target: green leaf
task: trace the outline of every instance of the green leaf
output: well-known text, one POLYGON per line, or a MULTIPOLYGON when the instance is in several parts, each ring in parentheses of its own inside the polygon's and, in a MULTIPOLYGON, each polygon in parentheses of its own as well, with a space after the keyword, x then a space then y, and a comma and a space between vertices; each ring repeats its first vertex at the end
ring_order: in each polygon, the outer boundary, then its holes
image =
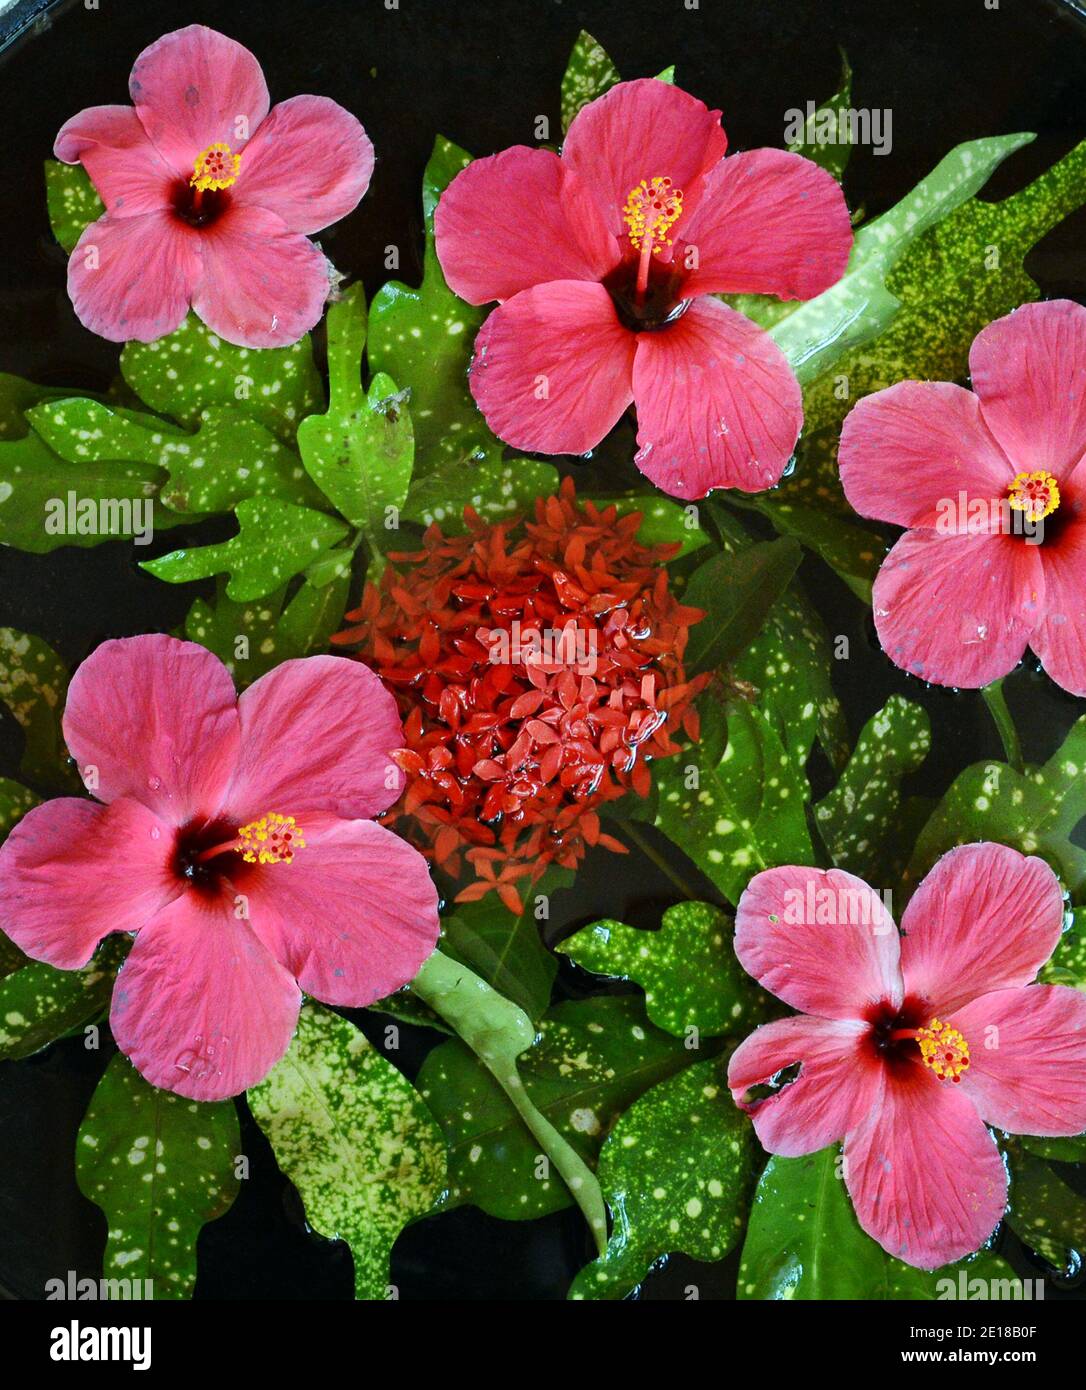
POLYGON ((0 980, 0 1059, 9 1060, 28 1057, 66 1034, 91 1022, 108 1006, 117 970, 131 943, 128 939, 115 936, 106 940, 88 965, 79 970, 60 970, 41 962, 31 961, 0 980))
POLYGON ((673 559, 677 560, 708 544, 711 538, 698 524, 698 506, 691 504, 681 504, 661 495, 636 494, 628 496, 614 496, 591 499, 600 512, 611 505, 615 505, 618 517, 624 517, 634 512, 640 513, 642 518, 637 534, 640 544, 648 546, 664 543, 678 543, 682 546, 673 559))
POLYGON ((1086 851, 1070 841, 1072 833, 1086 812, 1086 716, 1082 716, 1070 729, 1061 748, 1043 766, 1018 773, 1004 763, 988 762, 971 765, 958 775, 920 833, 907 875, 913 887, 941 855, 958 845, 979 840, 999 841, 1026 854, 1038 854, 1050 863, 1076 898, 1086 890, 1086 851))
POLYGON ((724 1061, 717 1059, 699 1063, 653 1087, 622 1115, 600 1152, 598 1174, 615 1222, 605 1255, 581 1270, 570 1289, 570 1299, 620 1299, 637 1286, 660 1256, 680 1251, 696 1259, 716 1262, 728 1254, 739 1238, 752 1176, 753 1133, 749 1121, 729 1099, 724 1061))
POLYGON ((930 721, 923 707, 895 695, 864 727, 851 758, 834 789, 816 806, 815 815, 820 833, 837 866, 875 885, 896 881, 902 847, 902 778, 920 768, 931 747, 930 721))
POLYGON ((58 455, 72 463, 127 462, 151 464, 169 474, 159 493, 162 503, 176 512, 191 514, 226 512, 247 496, 268 495, 299 505, 323 506, 323 497, 307 476, 299 458, 259 422, 233 405, 209 407, 200 412, 195 433, 188 434, 154 416, 118 409, 84 398, 68 398, 40 405, 27 413, 33 428, 58 455))
POLYGON ((439 1131, 417 1092, 353 1025, 313 1002, 304 1003, 295 1037, 285 1057, 262 1083, 248 1092, 249 1107, 271 1144, 280 1168, 299 1190, 309 1224, 321 1234, 346 1240, 354 1257, 356 1299, 384 1299, 388 1294, 390 1252, 405 1224, 431 1211, 440 1198, 445 1182, 445 1155, 439 1131))
POLYGON ((707 1036, 748 1032, 765 1019, 768 997, 754 985, 735 957, 733 941, 734 922, 729 915, 708 903, 686 902, 665 909, 659 931, 639 930, 608 919, 583 928, 561 943, 560 950, 584 968, 601 975, 631 980, 644 988, 646 1012, 654 1024, 677 1037, 687 1037, 690 1029, 707 1036))
POLYGON ((349 576, 344 576, 319 587, 305 581, 284 609, 285 586, 263 598, 239 603, 228 598, 226 580, 218 580, 215 600, 196 599, 186 618, 185 636, 213 651, 226 665, 238 689, 243 689, 280 662, 326 650, 330 634, 340 626, 349 586, 349 576))
POLYGON ((787 147, 790 151, 804 156, 827 170, 840 182, 851 154, 853 127, 849 126, 846 140, 838 140, 841 133, 840 113, 851 108, 852 71, 846 55, 842 50, 842 73, 839 89, 805 119, 802 137, 787 147))
MULTIPOLYGON (((83 1195, 103 1209, 109 1226, 103 1269, 105 1279, 151 1281, 155 1298, 190 1299, 196 1280, 196 1242, 203 1225, 227 1212, 238 1194, 239 1182, 235 1167, 242 1146, 234 1101, 198 1103, 148 1085, 122 1054, 116 1054, 103 1075, 81 1125, 76 1146, 76 1175, 83 1195)), ((143 1298, 151 1296, 144 1282, 143 1298)))
POLYGON ((366 330, 366 310, 362 285, 355 285, 328 314, 328 345, 330 397, 328 413, 307 417, 298 428, 298 445, 306 470, 324 494, 350 522, 376 540, 386 528, 388 509, 400 510, 406 498, 413 468, 414 442, 410 415, 392 379, 377 372, 367 394, 361 384, 361 360, 366 330))
POLYGON ((0 697, 22 728, 25 736, 25 746, 20 765, 20 772, 30 780, 52 787, 71 790, 80 786, 79 779, 69 766, 61 726, 61 718, 66 698, 69 678, 67 669, 57 654, 41 638, 9 628, 0 628, 0 697))
POLYGON ((529 910, 516 917, 493 898, 477 902, 457 905, 452 915, 442 919, 441 948, 444 954, 467 966, 496 991, 522 1009, 534 1023, 548 1008, 558 963, 541 941, 539 926, 529 910))
POLYGON ((754 544, 736 553, 720 552, 701 565, 691 577, 682 597, 685 604, 704 609, 706 616, 691 628, 684 662, 689 675, 708 670, 719 670, 735 660, 757 636, 773 606, 787 587, 803 555, 797 542, 783 538, 775 541, 754 544))
MULTIPOLYGON (((642 1002, 631 995, 559 1003, 542 1019, 534 1045, 529 1034, 518 1068, 528 1098, 586 1162, 592 1162, 615 1119, 646 1089, 687 1065, 693 1057, 679 1042, 646 1022, 642 1002)), ((570 1193, 549 1164, 540 1163, 541 1146, 523 1122, 511 1100, 468 1048, 456 1040, 444 1043, 426 1057, 417 1084, 445 1134, 449 1152, 450 1201, 454 1204, 474 1203, 493 1216, 509 1220, 531 1219, 569 1206, 570 1193)))
POLYGON ((314 559, 346 536, 348 529, 344 523, 324 513, 282 502, 274 498, 249 498, 237 505, 240 533, 225 543, 172 552, 155 560, 141 563, 141 568, 170 583, 182 583, 227 572, 231 575, 225 589, 229 598, 243 603, 269 595, 314 559))
POLYGON ((403 519, 425 526, 438 523, 445 534, 461 534, 466 528, 462 513, 469 505, 486 521, 497 522, 519 513, 531 514, 536 498, 554 494, 558 487, 558 473, 552 465, 528 458, 492 459, 466 463, 458 462, 447 464, 413 483, 403 509, 403 519))
MULTIPOLYGON (((35 432, 31 431, 19 438, 0 440, 0 542, 31 553, 47 553, 65 545, 91 547, 110 539, 133 536, 140 528, 141 514, 151 506, 166 475, 154 465, 119 461, 69 463, 55 454, 35 432), (88 519, 80 517, 80 503, 88 519), (132 503, 144 504, 138 510, 132 503)), ((167 522, 160 514, 155 525, 176 524, 176 517, 167 522)))
POLYGON ((471 395, 467 379, 476 334, 486 311, 460 301, 445 284, 434 246, 433 215, 440 194, 472 157, 439 135, 423 176, 423 201, 426 235, 423 281, 417 289, 391 280, 377 292, 370 309, 369 367, 373 373, 383 373, 398 381, 410 384, 417 457, 416 477, 445 465, 501 458, 502 446, 490 432, 471 395))
MULTIPOLYGON (((788 500, 786 495, 774 493, 752 499, 751 506, 766 516, 782 536, 791 537, 819 556, 835 571, 862 602, 870 605, 873 581, 887 548, 884 534, 872 526, 802 501, 788 500)), ((837 437, 834 431, 832 437, 824 441, 825 448, 835 456, 837 437)), ((805 457, 810 458, 817 445, 811 443, 805 457)))
POLYGON ((43 387, 12 374, 0 372, 0 441, 13 439, 24 438, 28 432, 25 412, 44 401, 63 397, 70 394, 63 389, 43 387))
POLYGON ((213 333, 192 313, 174 333, 150 343, 129 342, 123 349, 119 363, 127 385, 152 409, 195 429, 206 407, 232 405, 253 417, 285 442, 291 443, 300 420, 322 407, 324 395, 308 336, 286 348, 250 349, 230 344, 213 333))
POLYGON ((765 868, 787 864, 810 864, 814 858, 803 809, 808 790, 778 732, 764 713, 755 707, 736 701, 725 714, 702 700, 703 740, 679 757, 657 762, 653 776, 659 788, 658 827, 681 847, 730 902, 735 903, 751 877, 765 868), (715 754, 726 719, 727 742, 721 755, 715 754))
POLYGON ((85 228, 104 214, 105 207, 85 170, 79 165, 67 165, 55 160, 45 160, 44 166, 48 215, 53 234, 66 252, 71 253, 85 228))
POLYGON ((1062 1137, 1018 1136, 1018 1141, 1022 1148, 1036 1156, 1068 1163, 1086 1163, 1086 1134, 1077 1136, 1062 1137))
POLYGON ((604 49, 592 35, 582 29, 575 42, 561 84, 561 116, 563 132, 567 131, 580 109, 602 95, 621 80, 619 72, 604 49))
MULTIPOLYGON (((882 332, 898 312, 901 303, 887 286, 888 274, 918 237, 972 197, 1005 158, 1034 138, 1031 134, 1021 134, 970 141, 952 150, 916 188, 886 213, 859 229, 844 277, 825 293, 805 302, 769 329, 804 385, 826 372, 848 349, 856 348, 882 332)), ((805 415, 807 430, 826 422, 805 415)))
POLYGON ((1073 909, 1067 927, 1062 934, 1051 958, 1041 969, 1039 979, 1042 983, 1065 985, 1086 992, 1086 907, 1073 909))
MULTIPOLYGON (((741 1261, 737 1293, 740 1300, 933 1300, 948 1294, 947 1279, 957 1288, 962 1276, 990 1281, 1015 1280, 1012 1268, 988 1250, 933 1272, 921 1271, 891 1257, 860 1229, 838 1167, 838 1147, 834 1145, 801 1158, 771 1157, 758 1184, 741 1261)), ((994 1292, 989 1284, 990 1297, 1022 1297, 1011 1285, 994 1292)))
POLYGON ((1024 1243, 1039 1254, 1056 1269, 1066 1274, 1077 1272, 1086 1251, 1086 1198, 1065 1182, 1050 1163, 1013 1145, 1011 1149, 1011 1189, 1007 1222, 1024 1243))

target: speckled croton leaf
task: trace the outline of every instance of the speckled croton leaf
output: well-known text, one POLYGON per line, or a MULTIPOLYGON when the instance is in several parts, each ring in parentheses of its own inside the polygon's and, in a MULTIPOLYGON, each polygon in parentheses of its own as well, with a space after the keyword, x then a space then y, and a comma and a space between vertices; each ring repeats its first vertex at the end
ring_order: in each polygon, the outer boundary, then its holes
POLYGON ((107 1280, 142 1280, 142 1296, 163 1299, 190 1299, 196 1279, 196 1242, 203 1225, 227 1212, 238 1194, 241 1141, 234 1101, 200 1103, 148 1085, 123 1055, 116 1054, 105 1071, 81 1125, 76 1144, 76 1171, 81 1192, 105 1212, 109 1227, 102 1272, 107 1280))
POLYGON ((192 515, 231 511, 245 497, 267 495, 298 505, 325 506, 324 497, 306 474, 299 457, 258 421, 234 405, 208 407, 200 412, 194 434, 153 416, 78 397, 52 401, 29 410, 27 417, 34 429, 59 456, 76 465, 123 460, 162 468, 167 477, 158 492, 160 502, 175 512, 192 515))
POLYGON ((33 782, 61 790, 72 790, 80 786, 79 779, 69 766, 61 728, 61 721, 69 680, 67 668, 56 653, 41 638, 9 628, 0 628, 0 699, 8 708, 23 730, 25 745, 20 767, 21 774, 33 782))
POLYGON ((615 504, 619 518, 638 511, 642 518, 637 535, 640 543, 647 546, 663 543, 679 543, 681 548, 674 558, 677 561, 708 544, 711 539, 699 522, 700 512, 697 504, 679 503, 661 495, 644 494, 599 496, 592 494, 591 499, 599 510, 615 504))
POLYGON ((706 616, 691 628, 684 661, 688 675, 724 668, 742 654, 758 634, 773 606, 785 591, 800 562, 803 553, 797 542, 783 537, 776 541, 754 543, 734 553, 718 552, 693 572, 683 594, 683 603, 703 610, 706 616))
MULTIPOLYGON (((647 1088, 704 1056, 647 1022, 642 1001, 629 995, 559 1003, 542 1018, 537 1041, 519 1058, 519 1073, 530 1101, 590 1165, 615 1119, 647 1088)), ((570 1205, 570 1194, 500 1086, 465 1045, 455 1039, 439 1046, 427 1056, 416 1083, 445 1134, 449 1152, 450 1202, 475 1204, 491 1215, 510 1220, 533 1219, 570 1205)))
POLYGON ((1007 1222, 1022 1241, 1062 1274, 1078 1272, 1086 1247, 1086 1197, 1061 1176, 1060 1166, 1024 1149, 1020 1141, 1014 1140, 1007 1146, 1011 1170, 1010 1199, 1007 1222))
POLYGON ((740 1236, 753 1174, 752 1159, 756 1147, 750 1122, 731 1101, 723 1059, 713 1059, 693 1066, 653 1087, 622 1115, 600 1151, 598 1176, 615 1223, 604 1255, 580 1271, 568 1292, 571 1299, 621 1299, 638 1285, 659 1257, 677 1251, 711 1263, 726 1257, 740 1236))
POLYGON ((597 974, 634 981, 644 989, 646 1013, 652 1022, 675 1036, 745 1034, 765 1019, 773 1002, 742 969, 734 952, 734 922, 728 914, 708 903, 686 902, 666 908, 658 931, 638 930, 618 921, 604 920, 583 928, 561 943, 560 950, 584 968, 597 974))
POLYGON ((425 230, 425 247, 422 283, 415 289, 393 279, 377 292, 370 309, 369 370, 410 385, 410 405, 418 454, 416 472, 419 477, 444 465, 500 459, 503 447, 490 432, 471 395, 467 380, 475 336, 487 312, 458 299, 446 285, 434 248, 433 215, 441 193, 472 157, 439 135, 424 173, 422 195, 425 230))
POLYGON ((229 572, 226 594, 241 604, 269 595, 344 538, 349 530, 343 522, 322 512, 286 503, 274 498, 248 498, 237 505, 236 513, 240 529, 238 535, 223 543, 172 552, 155 560, 143 562, 141 568, 170 583, 181 583, 229 572))
POLYGON ((703 725, 701 741, 676 756, 654 764, 654 775, 659 795, 656 825, 691 858, 730 903, 735 903, 752 876, 764 869, 785 864, 813 862, 814 857, 803 809, 808 787, 770 718, 757 707, 738 700, 721 710, 711 688, 699 702, 703 725))
POLYGON ((87 173, 80 165, 67 165, 55 160, 45 160, 44 165, 48 215, 53 234, 66 252, 71 253, 86 227, 104 214, 105 208, 87 173))
MULTIPOLYGON (((833 767, 842 769, 849 753, 848 732, 841 705, 833 690, 831 676, 833 653, 825 626, 796 579, 771 609, 760 633, 734 663, 732 675, 752 688, 760 708, 773 723, 798 772, 803 773, 816 738, 833 767)), ((735 515, 716 505, 711 511, 724 553, 734 555, 755 543, 735 515)))
POLYGON ((97 1019, 108 1006, 117 971, 131 944, 128 936, 112 936, 102 944, 89 964, 81 970, 60 970, 41 962, 27 961, 0 981, 0 1059, 11 1060, 29 1056, 69 1033, 97 1019))
POLYGON ((536 497, 552 495, 558 488, 558 473, 553 466, 542 461, 525 458, 491 459, 443 465, 440 469, 416 480, 409 490, 402 514, 404 519, 426 527, 436 522, 445 534, 457 534, 465 531, 464 508, 469 505, 487 522, 497 522, 518 514, 532 514, 536 497))
POLYGON ((935 1300, 948 1291, 942 1280, 953 1280, 956 1297, 964 1277, 968 1296, 976 1296, 978 1285, 969 1291, 969 1280, 986 1280, 987 1298, 1021 1298, 1013 1270, 1004 1260, 987 1250, 932 1272, 921 1271, 891 1257, 859 1227, 840 1172, 838 1146, 833 1146, 800 1158, 771 1157, 759 1181, 741 1259, 737 1292, 740 1300, 935 1300))
POLYGON ((815 808, 817 828, 837 867, 846 870, 875 885, 897 882, 909 851, 905 829, 901 789, 902 778, 920 768, 931 746, 930 721, 923 707, 895 695, 865 725, 853 753, 836 786, 815 808))
POLYGON ((13 374, 0 372, 0 441, 25 437, 29 429, 25 417, 25 412, 44 401, 60 398, 70 393, 58 388, 43 387, 13 374))
POLYGON ((618 70, 600 43, 590 34, 582 30, 576 39, 561 82, 561 118, 563 132, 567 131, 574 118, 582 107, 601 96, 621 80, 618 70))
POLYGON ((404 394, 386 374, 376 372, 367 393, 361 384, 361 362, 366 334, 366 308, 363 287, 355 284, 328 313, 328 362, 330 394, 328 412, 307 417, 298 428, 297 443, 306 469, 316 484, 353 526, 364 531, 374 545, 383 541, 391 528, 394 535, 410 483, 414 458, 414 433, 404 394))
POLYGON ((1048 860, 1077 900, 1086 892, 1086 850, 1071 842, 1071 834, 1086 813, 1086 715, 1073 724, 1062 746, 1044 765, 1019 773, 1001 761, 976 763, 959 774, 921 831, 906 876, 912 889, 939 857, 955 846, 978 840, 996 841, 1048 860))
POLYGON ((375 1301, 389 1296, 389 1260, 392 1247, 404 1225, 434 1209, 446 1184, 445 1151, 440 1132, 416 1090, 353 1025, 312 1001, 303 1005, 296 1034, 288 1052, 263 1083, 247 1092, 252 1114, 271 1143, 279 1167, 300 1192, 309 1224, 324 1237, 345 1239, 354 1257, 356 1298, 375 1301))
POLYGON ((120 362, 125 382, 148 407, 194 430, 199 425, 202 412, 212 406, 235 406, 263 424, 285 443, 291 444, 301 419, 323 407, 324 392, 308 336, 286 348, 252 349, 232 345, 214 334, 192 313, 174 333, 150 343, 129 342, 122 351, 120 362))
POLYGON ((185 636, 214 652, 225 663, 238 689, 242 689, 282 661, 325 651, 331 633, 338 629, 344 612, 349 584, 348 573, 320 586, 304 581, 284 607, 287 585, 266 596, 249 602, 236 602, 228 597, 226 580, 219 579, 214 600, 196 599, 185 620, 185 636))

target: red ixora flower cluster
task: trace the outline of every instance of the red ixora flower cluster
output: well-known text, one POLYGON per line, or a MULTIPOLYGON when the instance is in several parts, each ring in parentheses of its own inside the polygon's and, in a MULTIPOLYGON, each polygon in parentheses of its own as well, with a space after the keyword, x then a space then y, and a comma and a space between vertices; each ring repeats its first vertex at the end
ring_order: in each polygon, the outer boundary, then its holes
POLYGON ((648 761, 679 751, 673 737, 681 728, 692 740, 699 733, 692 701, 708 677, 686 678, 682 662, 689 626, 704 617, 701 610, 681 605, 669 589, 666 562, 677 554, 678 544, 642 545, 636 539, 642 516, 578 501, 569 478, 556 496, 536 499, 534 517, 488 524, 466 508, 467 534, 448 536, 432 524, 419 552, 392 555, 379 587, 367 586, 361 607, 347 616, 353 624, 332 640, 355 648, 397 697, 404 720, 406 748, 392 755, 408 777, 405 795, 387 817, 442 869, 459 878, 466 860, 475 877, 456 899, 470 902, 494 890, 512 912, 524 910, 517 884, 537 881, 551 861, 573 868, 592 844, 624 852, 624 845, 601 831, 599 807, 631 791, 645 797, 651 785, 648 761))

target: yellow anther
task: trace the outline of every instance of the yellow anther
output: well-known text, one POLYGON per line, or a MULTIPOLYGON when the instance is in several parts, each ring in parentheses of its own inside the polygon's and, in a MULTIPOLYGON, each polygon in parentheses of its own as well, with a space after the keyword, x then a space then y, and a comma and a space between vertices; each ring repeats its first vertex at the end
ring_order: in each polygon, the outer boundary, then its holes
POLYGON ((1040 520, 1054 512, 1060 504, 1060 491, 1056 478, 1049 472, 1042 470, 1030 472, 1020 472, 1009 486, 1009 504, 1011 508, 1026 513, 1028 519, 1035 521, 1040 520))
POLYGON ((631 242, 635 249, 642 250, 645 243, 651 246, 652 254, 657 254, 673 240, 665 235, 683 213, 683 193, 673 187, 671 178, 658 176, 648 180, 643 180, 629 192, 622 214, 628 228, 631 242))
POLYGON ((969 1048, 963 1034, 957 1029, 933 1017, 927 1025, 917 1030, 916 1038, 924 1064, 930 1068, 940 1080, 948 1080, 958 1083, 970 1064, 969 1048))
POLYGON ((218 190, 230 187, 237 179, 240 167, 241 155, 232 152, 230 146, 224 142, 216 142, 205 149, 196 159, 191 184, 199 191, 218 190))
POLYGON ((239 828, 237 833, 242 857, 246 862, 265 864, 291 862, 296 851, 307 846, 301 830, 292 816, 283 816, 276 813, 267 813, 257 820, 239 828))

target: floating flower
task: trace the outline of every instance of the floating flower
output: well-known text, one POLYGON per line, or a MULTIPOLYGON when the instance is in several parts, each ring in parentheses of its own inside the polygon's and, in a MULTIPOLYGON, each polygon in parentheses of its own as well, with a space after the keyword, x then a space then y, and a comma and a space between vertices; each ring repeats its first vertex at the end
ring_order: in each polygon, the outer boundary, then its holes
POLYGON ((0 848, 0 927, 29 955, 64 970, 84 967, 105 934, 123 930, 136 938, 114 988, 110 1019, 115 1042, 151 1084, 199 1100, 223 1099, 259 1082, 283 1055, 295 1030, 302 990, 331 1005, 363 1006, 388 995, 412 978, 437 943, 437 898, 423 857, 372 819, 399 796, 404 779, 389 757, 403 740, 394 700, 359 663, 328 656, 286 661, 237 697, 224 664, 200 646, 159 635, 104 642, 80 667, 71 681, 63 732, 86 784, 105 804, 71 797, 46 802, 23 818, 0 848))
POLYGON ((537 880, 551 861, 572 869, 592 844, 622 851, 623 846, 600 829, 599 808, 631 790, 644 797, 652 786, 648 760, 676 753, 675 732, 698 733, 691 701, 706 679, 686 680, 682 663, 688 628, 702 611, 681 606, 670 592, 665 564, 677 545, 641 546, 636 538, 641 516, 578 502, 569 478, 558 496, 536 499, 534 520, 487 524, 466 508, 467 534, 447 536, 435 524, 426 532, 421 552, 393 556, 378 588, 369 585, 351 626, 332 640, 353 645, 396 694, 404 719, 406 750, 394 755, 408 776, 406 795, 389 819, 450 875, 459 876, 466 858, 475 878, 458 899, 467 902, 493 890, 514 913, 523 910, 518 886, 537 880))
POLYGON ((840 188, 827 172, 796 154, 766 148, 724 158, 727 142, 716 111, 668 83, 650 79, 619 84, 581 110, 571 125, 561 154, 520 146, 474 162, 457 176, 439 200, 435 221, 437 251, 450 288, 472 304, 500 301, 478 335, 469 384, 493 432, 515 447, 545 453, 584 453, 598 444, 634 401, 639 420, 637 465, 661 490, 681 498, 699 498, 718 486, 758 492, 777 483, 794 449, 802 420, 801 390, 781 350, 767 333, 713 296, 723 292, 769 293, 785 299, 809 299, 836 283, 845 269, 852 241, 849 215, 840 188))
POLYGON ((330 289, 330 264, 308 237, 352 211, 369 186, 374 161, 372 144, 356 118, 327 97, 304 95, 271 108, 263 73, 255 57, 240 44, 205 26, 193 25, 162 37, 138 56, 128 84, 134 105, 90 107, 63 125, 55 144, 56 157, 67 164, 82 163, 106 206, 105 215, 85 229, 69 260, 68 290, 78 318, 88 329, 112 341, 152 341, 176 330, 191 306, 208 327, 227 341, 247 347, 277 347, 295 342, 319 320, 330 289))
POLYGON ((1053 680, 1076 696, 1086 692, 1086 308, 1065 299, 1025 306, 987 326, 973 342, 969 360, 972 392, 951 383, 904 381, 860 401, 845 420, 840 447, 841 481, 851 505, 863 515, 909 528, 884 561, 874 585, 874 619, 884 649, 896 665, 937 685, 981 687, 1013 670, 1029 645, 1053 680))
POLYGON ((916 1267, 932 1268, 960 1259, 986 1242, 1007 1206, 1007 1179, 1000 1152, 986 1125, 1015 1133, 1066 1137, 1086 1130, 1086 998, 1075 989, 1032 983, 1060 937, 1065 902, 1057 878, 1043 861, 994 843, 976 843, 952 851, 939 860, 906 907, 899 935, 878 894, 848 872, 788 866, 755 875, 739 903, 734 947, 745 970, 800 1014, 764 1025, 742 1042, 729 1063, 729 1085, 737 1102, 750 1112, 762 1146, 774 1154, 800 1156, 844 1140, 844 1177, 861 1226, 890 1254, 916 1267), (767 1098, 751 1101, 746 1094, 798 1064, 798 1075, 767 1098))

